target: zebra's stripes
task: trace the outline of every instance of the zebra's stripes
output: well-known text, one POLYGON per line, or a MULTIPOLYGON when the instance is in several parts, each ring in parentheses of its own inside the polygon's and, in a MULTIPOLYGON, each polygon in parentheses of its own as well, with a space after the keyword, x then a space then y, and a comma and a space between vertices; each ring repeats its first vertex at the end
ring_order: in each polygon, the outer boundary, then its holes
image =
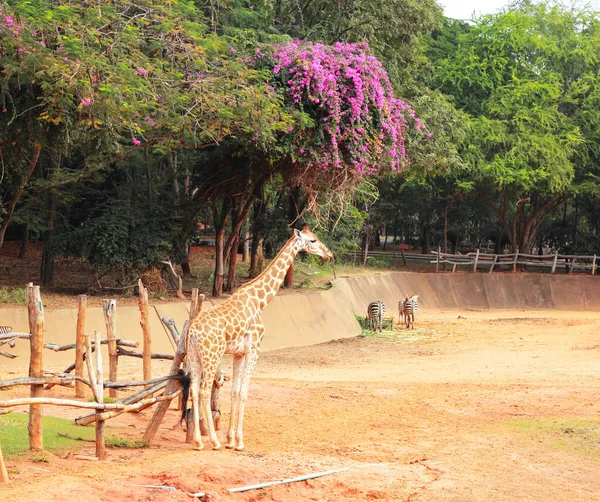
POLYGON ((0 334, 7 334, 11 332, 12 332, 12 327, 8 326, 0 326, 0 334))
POLYGON ((416 314, 418 311, 418 295, 414 295, 402 301, 403 307, 404 322, 407 328, 411 327, 411 325, 414 330, 414 322, 416 314))
POLYGON ((375 331, 378 325, 381 333, 383 325, 383 320, 385 316, 385 304, 381 301, 374 301, 369 304, 367 308, 367 320, 369 329, 375 331))

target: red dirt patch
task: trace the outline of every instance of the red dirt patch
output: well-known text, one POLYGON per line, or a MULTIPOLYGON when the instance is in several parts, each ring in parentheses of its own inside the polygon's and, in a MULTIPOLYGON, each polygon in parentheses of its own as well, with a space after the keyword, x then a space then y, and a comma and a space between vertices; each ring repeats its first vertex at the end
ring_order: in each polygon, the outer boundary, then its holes
MULTIPOLYGON (((599 344, 600 322, 596 313, 570 312, 495 311, 491 312, 424 311, 417 321, 417 329, 393 338, 361 338, 265 353, 259 363, 250 390, 244 431, 247 451, 191 451, 179 429, 173 429, 178 413, 170 409, 151 449, 141 450, 108 449, 108 462, 87 462, 53 456, 49 464, 36 464, 23 460, 7 462, 13 482, 2 490, 2 501, 28 501, 41 495, 48 501, 99 500, 191 500, 186 493, 211 492, 210 500, 281 501, 319 500, 460 501, 557 500, 588 501, 600 494, 600 450, 579 450, 575 445, 559 443, 552 434, 534 433, 509 425, 517 420, 548 421, 567 419, 597 420, 600 415, 599 390, 600 355, 593 347, 599 344), (232 495, 225 488, 290 477, 344 467, 354 469, 313 480, 232 495), (133 486, 142 484, 174 486, 175 492, 133 486), (380 466, 358 467, 375 462, 380 466)), ((111 430, 125 437, 140 438, 152 412, 119 417, 110 422, 111 430)), ((227 426, 229 383, 222 392, 223 429, 227 426)), ((73 390, 53 388, 51 395, 72 395, 73 390)), ((2 398, 24 394, 22 389, 2 392, 2 398)), ((64 408, 59 415, 74 417, 82 413, 64 408)), ((92 444, 82 446, 83 453, 93 454, 92 444)), ((46 406, 45 414, 56 414, 56 408, 46 406)), ((229 358, 224 369, 230 373, 229 358)))

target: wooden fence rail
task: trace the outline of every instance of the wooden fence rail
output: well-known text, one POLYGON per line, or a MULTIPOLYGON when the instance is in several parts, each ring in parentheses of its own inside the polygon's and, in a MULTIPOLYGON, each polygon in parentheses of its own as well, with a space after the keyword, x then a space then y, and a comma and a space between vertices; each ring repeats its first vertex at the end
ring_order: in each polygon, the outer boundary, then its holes
POLYGON ((557 268, 560 264, 565 267, 566 273, 571 274, 576 269, 583 272, 591 272, 591 276, 596 274, 599 256, 595 255, 562 255, 557 253, 544 255, 538 255, 522 253, 517 250, 515 253, 501 254, 485 253, 478 250, 465 254, 442 253, 439 247, 437 251, 431 251, 435 258, 429 262, 436 265, 436 272, 439 272, 439 264, 449 264, 453 266, 452 270, 453 274, 459 266, 466 266, 475 273, 479 267, 490 266, 488 272, 492 273, 494 269, 510 266, 515 273, 518 266, 536 267, 549 269, 552 274, 557 273, 557 268))

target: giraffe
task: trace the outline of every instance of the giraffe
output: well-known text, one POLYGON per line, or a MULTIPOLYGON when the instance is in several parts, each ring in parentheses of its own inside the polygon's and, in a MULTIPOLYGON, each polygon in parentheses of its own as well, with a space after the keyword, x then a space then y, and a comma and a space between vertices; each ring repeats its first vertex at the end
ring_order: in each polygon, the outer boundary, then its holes
POLYGON ((215 372, 224 354, 233 354, 233 371, 231 397, 231 411, 226 446, 240 451, 244 449, 242 426, 250 378, 259 357, 260 346, 264 333, 264 327, 260 314, 278 291, 286 273, 298 252, 303 251, 319 256, 325 261, 333 258, 333 254, 305 224, 302 231, 295 229, 292 236, 265 270, 253 280, 240 287, 233 295, 217 306, 199 313, 188 329, 187 350, 190 373, 190 390, 193 407, 194 433, 194 449, 201 450, 203 446, 199 424, 201 412, 204 423, 208 425, 209 437, 215 450, 222 449, 214 428, 210 406, 211 390, 215 372))

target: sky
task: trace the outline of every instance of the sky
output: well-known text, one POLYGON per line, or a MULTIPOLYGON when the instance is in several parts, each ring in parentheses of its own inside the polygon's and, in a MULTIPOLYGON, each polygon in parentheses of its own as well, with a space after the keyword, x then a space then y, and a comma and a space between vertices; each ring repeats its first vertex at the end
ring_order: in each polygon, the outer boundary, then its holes
POLYGON ((446 17, 458 19, 463 19, 467 20, 471 18, 474 11, 478 14, 489 14, 494 13, 499 9, 505 6, 509 3, 508 0, 437 0, 444 8, 444 13, 446 17))

